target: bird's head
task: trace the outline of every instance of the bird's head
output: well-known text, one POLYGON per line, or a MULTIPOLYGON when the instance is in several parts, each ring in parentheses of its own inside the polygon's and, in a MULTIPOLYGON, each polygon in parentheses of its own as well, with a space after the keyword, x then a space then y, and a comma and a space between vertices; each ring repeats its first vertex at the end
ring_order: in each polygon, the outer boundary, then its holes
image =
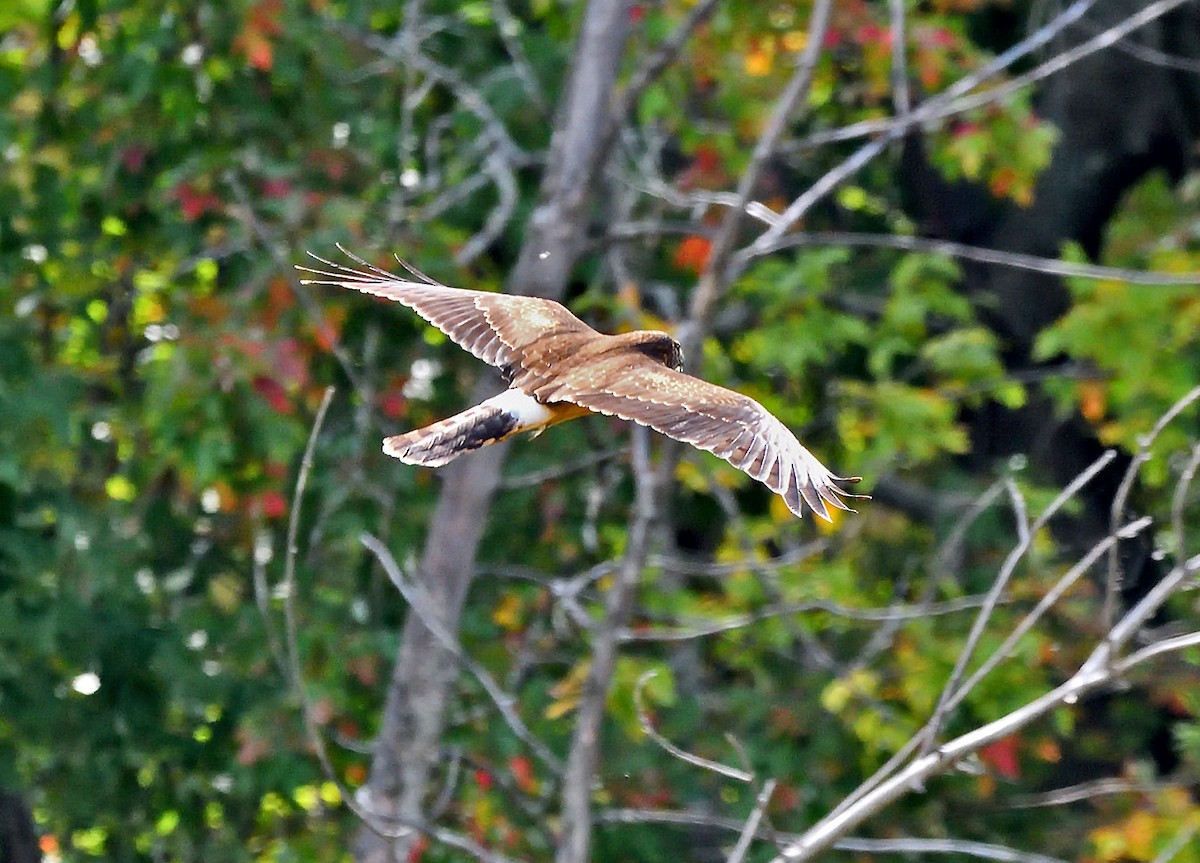
POLYGON ((672 337, 663 331, 635 331, 627 334, 621 338, 628 341, 641 352, 675 371, 683 371, 683 355, 681 345, 672 337))

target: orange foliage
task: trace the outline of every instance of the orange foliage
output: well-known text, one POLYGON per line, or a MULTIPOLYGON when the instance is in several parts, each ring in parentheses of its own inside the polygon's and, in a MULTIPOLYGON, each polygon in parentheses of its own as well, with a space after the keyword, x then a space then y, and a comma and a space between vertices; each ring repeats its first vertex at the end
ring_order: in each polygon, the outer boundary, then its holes
POLYGON ((704 237, 692 235, 685 238, 678 246, 673 258, 674 264, 681 269, 691 271, 698 275, 703 272, 708 263, 711 250, 711 241, 704 237))

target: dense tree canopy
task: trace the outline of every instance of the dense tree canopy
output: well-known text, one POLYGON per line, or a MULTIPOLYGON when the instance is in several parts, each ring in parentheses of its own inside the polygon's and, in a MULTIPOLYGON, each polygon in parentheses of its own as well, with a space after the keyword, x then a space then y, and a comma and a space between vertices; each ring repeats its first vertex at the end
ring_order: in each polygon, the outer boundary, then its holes
POLYGON ((0 10, 0 790, 0 860, 29 860, 31 811, 42 853, 57 860, 521 860, 964 859, 1200 862, 1200 614, 1196 605, 1200 368, 1200 187, 1192 166, 1200 127, 1200 5, 1194 0, 1077 0, 1073 3, 633 0, 231 0, 9 0, 0 10), (602 331, 667 328, 682 341, 690 370, 759 399, 839 474, 864 476, 857 515, 804 521, 731 465, 597 416, 476 453, 437 473, 386 459, 378 440, 450 414, 501 384, 492 372, 400 306, 297 281, 305 250, 331 258, 338 242, 384 267, 395 252, 449 285, 554 296, 602 331))

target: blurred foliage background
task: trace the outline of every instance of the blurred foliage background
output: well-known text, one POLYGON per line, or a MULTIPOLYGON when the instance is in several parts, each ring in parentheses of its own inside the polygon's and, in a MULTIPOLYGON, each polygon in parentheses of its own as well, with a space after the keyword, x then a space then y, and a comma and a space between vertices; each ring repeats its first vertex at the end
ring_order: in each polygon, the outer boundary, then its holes
MULTIPOLYGON (((49 860, 349 860, 357 821, 340 796, 366 783, 406 605, 359 541, 369 531, 407 565, 418 555, 438 498, 439 476, 387 460, 378 440, 460 410, 489 371, 401 308, 298 282, 291 265, 342 243, 385 267, 393 251, 453 286, 503 288, 535 202, 585 5, 563 0, 379 3, 366 0, 19 0, 0 8, 0 781, 31 807, 49 860), (336 774, 321 771, 281 651, 285 535, 302 451, 326 386, 337 386, 304 497, 296 572, 300 668, 336 774)), ((609 700, 593 859, 711 859, 737 832, 624 821, 617 811, 683 811, 741 822, 754 791, 673 758, 640 732, 632 692, 644 671, 660 672, 643 695, 663 734, 702 756, 737 763, 731 733, 751 769, 780 781, 767 813, 776 830, 796 832, 833 807, 925 723, 959 654, 975 608, 1019 534, 1002 493, 949 545, 957 521, 985 491, 1007 481, 1034 514, 1107 445, 1124 455, 1062 519, 1040 532, 982 643, 986 655, 1104 530, 1120 470, 1158 417, 1200 378, 1200 297, 1194 285, 1137 284, 1136 271, 1198 272, 1196 149, 1198 10, 1187 2, 1116 45, 1039 82, 909 130, 858 171, 843 173, 778 249, 743 260, 691 370, 760 399, 837 472, 862 475, 875 498, 832 526, 793 519, 779 500, 723 462, 690 452, 676 466, 665 545, 651 559, 609 700), (1129 271, 1070 278, 882 242, 915 236, 1129 271), (862 612, 891 606, 922 612, 889 617, 862 612)), ((713 7, 625 118, 588 207, 566 303, 600 330, 676 326, 684 316, 733 190, 806 41, 810 3, 728 0, 713 7)), ((861 836, 951 838, 1084 861, 1151 860, 1200 824, 1200 688, 1193 654, 984 749, 971 772, 952 772, 865 824, 861 836)), ((632 496, 626 428, 597 416, 512 446, 488 521, 460 633, 465 650, 512 693, 529 728, 561 754, 588 664, 588 631, 555 588, 584 573, 574 609, 598 617, 608 564, 624 551, 632 496)), ((865 143, 837 130, 893 116, 950 86, 1053 18, 1055 5, 983 0, 920 3, 878 4, 836 2, 805 106, 755 187, 755 200, 779 213, 865 143), (893 33, 902 33, 908 68, 897 84, 893 33)), ((499 720, 475 676, 456 679, 428 818, 514 859, 545 859, 555 846, 557 778, 499 720)), ((950 717, 957 734, 1026 704, 1069 675, 1101 635, 1099 581, 1085 578, 950 717)), ((1160 521, 1128 552, 1127 601, 1154 584, 1155 561, 1189 551, 1167 514, 1197 425, 1192 411, 1161 434, 1132 500, 1160 521)), ((689 0, 631 3, 626 81, 695 8, 689 0)), ((1104 7, 1007 70, 1009 81, 1145 6, 1123 0, 1104 7)), ((1155 625, 1196 628, 1195 594, 1180 593, 1155 625)), ((408 850, 409 861, 469 859, 433 836, 408 850)), ((897 856, 883 846, 829 855, 869 861, 897 856)), ((1195 840, 1171 859, 1200 862, 1195 840)), ((763 229, 748 217, 739 243, 763 229)))

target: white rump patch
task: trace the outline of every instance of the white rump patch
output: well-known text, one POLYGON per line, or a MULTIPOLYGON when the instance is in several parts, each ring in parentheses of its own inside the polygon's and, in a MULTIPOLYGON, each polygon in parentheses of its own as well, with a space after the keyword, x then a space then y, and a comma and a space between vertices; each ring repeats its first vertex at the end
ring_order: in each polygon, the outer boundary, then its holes
POLYGON ((547 424, 553 417, 552 411, 531 396, 516 388, 510 388, 504 392, 485 401, 481 404, 495 407, 516 418, 517 426, 511 434, 517 433, 541 427, 547 424))

